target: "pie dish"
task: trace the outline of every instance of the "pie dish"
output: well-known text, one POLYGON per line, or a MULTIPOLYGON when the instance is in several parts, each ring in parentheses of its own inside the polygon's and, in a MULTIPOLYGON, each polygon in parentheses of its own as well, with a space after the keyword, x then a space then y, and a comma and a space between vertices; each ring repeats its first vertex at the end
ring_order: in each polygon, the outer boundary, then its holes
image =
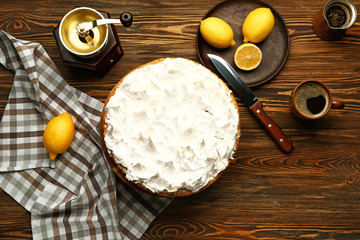
POLYGON ((240 118, 238 106, 232 93, 224 82, 203 66, 188 59, 176 58, 161 58, 143 65, 135 69, 122 78, 113 88, 106 99, 102 112, 100 124, 101 143, 106 157, 116 175, 129 185, 139 190, 159 196, 168 197, 187 196, 204 190, 217 180, 228 166, 239 144, 240 130, 240 118), (204 76, 204 80, 198 79, 204 76))

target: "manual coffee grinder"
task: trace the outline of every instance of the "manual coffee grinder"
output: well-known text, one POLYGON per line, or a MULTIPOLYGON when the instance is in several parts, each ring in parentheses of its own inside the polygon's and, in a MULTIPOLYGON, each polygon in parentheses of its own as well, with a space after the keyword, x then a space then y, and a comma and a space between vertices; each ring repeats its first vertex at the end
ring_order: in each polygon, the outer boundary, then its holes
POLYGON ((83 69, 96 75, 102 77, 118 62, 123 55, 123 51, 114 25, 112 25, 121 23, 125 28, 131 26, 133 18, 131 14, 127 12, 125 12, 120 15, 120 19, 111 19, 109 13, 101 11, 97 11, 93 9, 85 7, 76 7, 65 15, 58 26, 53 31, 53 32, 61 58, 64 64, 83 69))

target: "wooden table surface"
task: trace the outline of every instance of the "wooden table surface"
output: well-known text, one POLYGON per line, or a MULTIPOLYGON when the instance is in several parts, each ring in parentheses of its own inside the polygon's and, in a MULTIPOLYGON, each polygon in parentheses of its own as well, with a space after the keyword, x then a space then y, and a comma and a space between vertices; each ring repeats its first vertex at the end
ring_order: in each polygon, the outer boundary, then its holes
MULTIPOLYGON (((242 133, 240 145, 235 160, 217 182, 203 192, 187 197, 174 199, 171 203, 152 223, 141 239, 360 239, 360 98, 360 25, 351 27, 343 39, 331 42, 319 40, 313 32, 312 19, 315 13, 325 5, 325 0, 312 1, 294 0, 290 1, 276 0, 267 0, 283 17, 289 30, 290 42, 290 52, 284 67, 273 79, 252 89, 262 102, 266 111, 294 143, 294 150, 289 154, 284 154, 280 151, 239 99, 242 133), (322 80, 331 89, 334 96, 343 100, 347 106, 342 110, 331 110, 325 118, 310 122, 299 121, 289 113, 288 101, 291 90, 302 80, 322 80)), ((28 0, 0 1, 0 28, 20 39, 41 42, 69 84, 102 101, 120 78, 135 67, 161 57, 181 57, 199 61, 196 50, 196 35, 200 20, 219 0, 124 0, 120 1, 70 0, 63 1, 47 0, 28 0), (112 70, 103 78, 85 74, 62 63, 52 33, 64 15, 75 6, 85 6, 109 12, 112 17, 129 10, 134 16, 134 23, 130 28, 116 27, 125 54, 112 70)), ((0 238, 17 239, 31 238, 30 214, 0 189, 0 238)), ((0 118, 4 110, 13 79, 12 72, 0 67, 0 118)), ((354 0, 355 4, 360 11, 360 0, 354 0)))

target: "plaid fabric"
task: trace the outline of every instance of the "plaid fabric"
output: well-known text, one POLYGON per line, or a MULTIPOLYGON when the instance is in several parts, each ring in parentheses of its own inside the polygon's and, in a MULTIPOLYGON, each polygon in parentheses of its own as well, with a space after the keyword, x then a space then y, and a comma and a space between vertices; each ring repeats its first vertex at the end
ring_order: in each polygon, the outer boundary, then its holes
POLYGON ((31 213, 31 224, 34 239, 135 239, 140 238, 153 219, 166 207, 170 199, 157 197, 137 191, 129 187, 117 178, 105 159, 101 150, 98 124, 103 104, 69 85, 60 75, 56 67, 40 44, 16 39, 7 33, 0 31, 0 63, 15 73, 14 81, 0 125, 0 187, 31 213), (72 116, 76 129, 74 140, 68 150, 64 153, 59 155, 55 161, 49 160, 48 154, 42 144, 42 135, 48 120, 66 111, 72 116))

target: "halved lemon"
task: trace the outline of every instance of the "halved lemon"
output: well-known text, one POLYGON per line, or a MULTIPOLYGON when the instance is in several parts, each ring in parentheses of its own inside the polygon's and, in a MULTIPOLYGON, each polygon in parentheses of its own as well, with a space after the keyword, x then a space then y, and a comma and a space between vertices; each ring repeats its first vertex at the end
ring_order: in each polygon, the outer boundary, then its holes
POLYGON ((244 43, 237 48, 234 55, 234 61, 237 67, 240 69, 248 71, 252 70, 258 67, 262 59, 262 53, 259 47, 258 48, 255 44, 249 43, 244 43))

